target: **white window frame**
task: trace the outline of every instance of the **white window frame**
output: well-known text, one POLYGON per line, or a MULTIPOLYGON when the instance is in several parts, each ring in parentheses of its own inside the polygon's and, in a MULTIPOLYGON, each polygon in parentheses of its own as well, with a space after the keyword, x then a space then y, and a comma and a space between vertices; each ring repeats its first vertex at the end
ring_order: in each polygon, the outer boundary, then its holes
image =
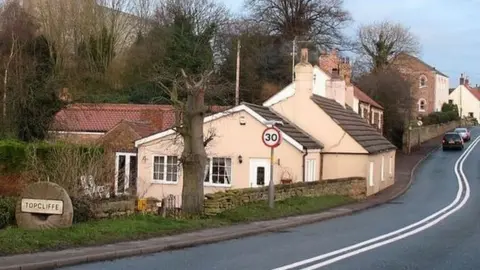
MULTIPOLYGON (((114 191, 115 195, 124 194, 128 194, 128 192, 130 181, 130 157, 133 156, 137 156, 137 154, 136 153, 126 152, 116 152, 115 155, 115 172, 114 191), (124 191, 122 192, 118 192, 118 188, 119 160, 119 156, 123 156, 121 155, 125 156, 125 161, 124 182, 124 191)), ((137 161, 137 174, 138 172, 138 159, 137 161)))
POLYGON ((207 157, 208 175, 209 175, 208 182, 206 181, 205 180, 207 172, 205 169, 204 183, 204 186, 223 187, 231 187, 233 180, 232 173, 233 175, 233 158, 225 156, 221 156, 221 157, 207 157), (213 163, 213 159, 229 159, 230 161, 230 168, 229 175, 227 174, 230 178, 230 183, 223 183, 225 184, 219 183, 213 183, 212 181, 213 163))
POLYGON ((421 112, 425 112, 426 110, 427 103, 425 99, 424 98, 420 98, 418 101, 418 111, 421 112), (423 100, 423 104, 424 108, 422 110, 422 102, 423 100))
POLYGON ((386 180, 384 178, 384 171, 385 161, 385 157, 386 156, 382 155, 381 160, 381 181, 382 181, 386 180))
POLYGON ((178 184, 180 169, 180 165, 181 164, 177 163, 177 170, 176 177, 175 181, 167 181, 166 178, 167 177, 168 157, 176 157, 178 162, 179 157, 174 155, 153 155, 152 158, 152 183, 165 184, 170 184, 175 185, 173 184, 178 184), (155 179, 155 158, 157 157, 159 158, 163 157, 164 159, 163 175, 163 179, 155 179))
POLYGON ((428 80, 426 76, 425 75, 421 75, 419 78, 419 88, 423 88, 427 87, 427 84, 428 80), (422 79, 424 79, 424 85, 422 85, 422 79))
POLYGON ((374 186, 374 180, 373 182, 374 174, 374 163, 375 162, 371 161, 369 163, 369 176, 368 180, 369 182, 369 186, 372 187, 374 186))

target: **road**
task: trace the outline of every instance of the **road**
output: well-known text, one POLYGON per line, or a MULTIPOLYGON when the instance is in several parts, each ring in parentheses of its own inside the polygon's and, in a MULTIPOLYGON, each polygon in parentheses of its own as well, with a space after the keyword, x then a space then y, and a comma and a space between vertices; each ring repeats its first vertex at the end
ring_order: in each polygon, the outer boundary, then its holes
POLYGON ((473 139, 467 145, 464 151, 435 151, 417 170, 414 183, 405 194, 392 202, 357 214, 278 232, 180 250, 118 260, 76 266, 62 269, 79 270, 120 269, 190 269, 201 270, 226 269, 230 270, 239 269, 279 270, 296 269, 312 270, 317 269, 368 269, 480 269, 480 258, 478 248, 480 241, 480 168, 480 146, 473 147, 480 142, 480 128, 471 130, 473 139), (391 233, 400 229, 399 233, 391 233))

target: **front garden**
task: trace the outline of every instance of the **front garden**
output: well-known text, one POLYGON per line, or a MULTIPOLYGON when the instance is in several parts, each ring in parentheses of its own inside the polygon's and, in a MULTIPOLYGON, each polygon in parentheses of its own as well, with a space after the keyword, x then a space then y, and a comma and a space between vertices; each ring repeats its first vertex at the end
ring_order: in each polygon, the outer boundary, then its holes
POLYGON ((167 206, 165 201, 159 209, 158 200, 148 199, 144 208, 140 210, 138 199, 132 196, 111 197, 112 167, 103 150, 99 148, 58 143, 25 143, 14 141, 0 141, 0 179, 2 188, 0 192, 0 256, 14 254, 63 249, 73 247, 103 244, 129 240, 135 240, 174 234, 207 228, 213 228, 246 222, 272 219, 295 215, 314 213, 337 206, 351 203, 364 196, 364 179, 352 179, 325 181, 321 183, 303 183, 279 185, 276 194, 278 200, 274 209, 270 209, 264 200, 266 188, 238 190, 225 193, 207 195, 205 214, 200 216, 185 217, 175 211, 171 213, 162 211, 167 206), (36 181, 51 181, 63 187, 71 197, 74 211, 72 227, 67 229, 55 229, 39 231, 21 229, 16 226, 15 209, 21 191, 26 185, 36 181))

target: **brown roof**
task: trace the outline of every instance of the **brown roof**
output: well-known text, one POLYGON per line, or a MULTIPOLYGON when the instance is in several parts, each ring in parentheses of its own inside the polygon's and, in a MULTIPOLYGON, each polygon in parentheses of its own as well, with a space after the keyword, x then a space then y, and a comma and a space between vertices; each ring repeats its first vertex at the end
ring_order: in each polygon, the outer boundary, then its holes
POLYGON ((158 130, 153 126, 151 122, 144 122, 136 121, 138 122, 126 120, 121 120, 124 122, 134 131, 138 134, 140 138, 146 137, 151 135, 157 132, 158 130))
POLYGON ((343 129, 366 150, 370 153, 376 153, 394 149, 397 148, 393 145, 359 115, 353 111, 350 107, 344 108, 339 103, 332 99, 318 96, 312 96, 311 99, 343 129))
POLYGON ((241 103, 251 109, 265 119, 268 120, 282 121, 284 125, 282 126, 278 126, 279 129, 286 134, 303 146, 307 149, 322 149, 323 145, 312 138, 306 133, 301 130, 288 121, 266 107, 258 105, 243 102, 241 103))
POLYGON ((353 85, 354 89, 354 94, 357 99, 362 102, 367 103, 374 107, 376 107, 383 110, 383 107, 371 98, 365 93, 358 88, 357 86, 353 85))

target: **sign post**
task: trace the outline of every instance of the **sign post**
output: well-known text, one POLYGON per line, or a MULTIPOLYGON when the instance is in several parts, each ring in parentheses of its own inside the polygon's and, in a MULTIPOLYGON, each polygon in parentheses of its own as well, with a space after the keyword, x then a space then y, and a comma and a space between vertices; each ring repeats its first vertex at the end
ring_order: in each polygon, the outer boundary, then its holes
POLYGON ((269 206, 270 208, 274 208, 274 200, 275 188, 273 180, 273 174, 274 152, 274 148, 278 147, 280 144, 282 139, 280 131, 272 125, 272 127, 267 127, 269 128, 265 129, 262 135, 262 140, 265 145, 270 148, 270 168, 269 191, 268 196, 269 206))
POLYGON ((418 130, 418 146, 421 146, 421 130, 420 128, 423 124, 424 123, 420 120, 423 118, 419 117, 418 116, 417 126, 419 127, 418 130))

